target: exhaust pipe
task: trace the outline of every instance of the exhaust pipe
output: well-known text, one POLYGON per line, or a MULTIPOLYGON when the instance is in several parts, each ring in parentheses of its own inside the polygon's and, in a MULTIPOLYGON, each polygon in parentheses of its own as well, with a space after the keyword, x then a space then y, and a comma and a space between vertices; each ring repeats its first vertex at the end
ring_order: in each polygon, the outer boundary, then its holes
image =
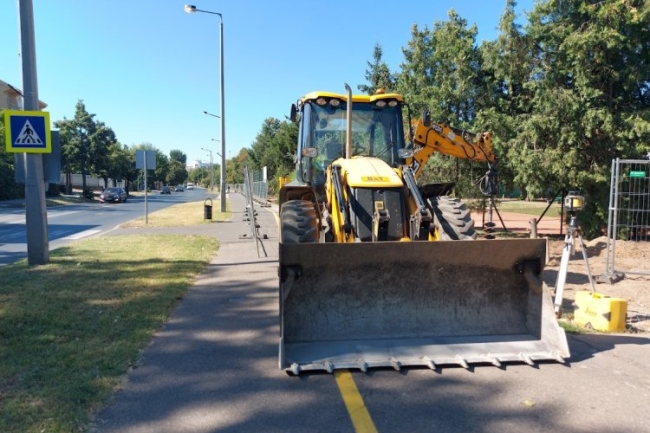
POLYGON ((352 91, 349 85, 345 82, 345 87, 347 92, 348 100, 346 115, 347 126, 346 131, 346 159, 350 159, 352 155, 352 102, 352 91))

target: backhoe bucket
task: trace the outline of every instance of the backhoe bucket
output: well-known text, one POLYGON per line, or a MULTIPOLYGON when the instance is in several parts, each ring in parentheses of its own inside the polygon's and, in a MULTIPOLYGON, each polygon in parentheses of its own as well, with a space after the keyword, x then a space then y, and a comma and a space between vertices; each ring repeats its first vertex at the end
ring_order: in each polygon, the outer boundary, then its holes
POLYGON ((545 262, 545 240, 537 239, 468 241, 280 244, 280 308, 281 330, 279 367, 298 375, 301 371, 357 368, 363 371, 375 367, 427 366, 433 369, 440 365, 456 364, 465 367, 477 363, 525 362, 532 365, 537 361, 550 360, 561 362, 570 357, 566 336, 556 321, 551 294, 539 278, 545 262))

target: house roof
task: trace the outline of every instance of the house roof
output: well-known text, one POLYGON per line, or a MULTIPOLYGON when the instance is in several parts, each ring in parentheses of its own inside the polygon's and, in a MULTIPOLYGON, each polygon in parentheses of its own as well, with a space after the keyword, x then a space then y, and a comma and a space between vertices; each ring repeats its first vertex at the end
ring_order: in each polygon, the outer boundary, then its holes
MULTIPOLYGON (((18 89, 10 84, 0 80, 0 94, 7 95, 7 98, 0 98, 0 109, 13 108, 6 106, 6 100, 10 96, 18 96, 22 98, 23 94, 20 89, 18 89)), ((47 104, 39 100, 39 109, 42 110, 47 107, 47 104)))

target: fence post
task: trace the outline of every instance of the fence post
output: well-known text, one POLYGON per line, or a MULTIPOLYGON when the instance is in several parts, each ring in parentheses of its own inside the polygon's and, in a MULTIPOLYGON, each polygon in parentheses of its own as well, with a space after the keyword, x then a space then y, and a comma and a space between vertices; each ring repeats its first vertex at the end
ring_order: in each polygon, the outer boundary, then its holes
POLYGON ((529 222, 530 226, 530 238, 533 239, 537 239, 537 220, 536 218, 532 218, 529 222))

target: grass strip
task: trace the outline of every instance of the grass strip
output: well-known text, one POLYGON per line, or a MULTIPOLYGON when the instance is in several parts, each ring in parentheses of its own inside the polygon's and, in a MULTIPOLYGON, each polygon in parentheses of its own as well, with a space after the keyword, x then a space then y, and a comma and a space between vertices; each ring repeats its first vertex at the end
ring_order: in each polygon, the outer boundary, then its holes
POLYGON ((172 309, 183 296, 216 252, 219 243, 212 237, 163 235, 98 236, 51 252, 48 265, 29 267, 26 260, 0 267, 0 432, 62 432, 87 431, 92 413, 105 404, 130 367, 138 362, 140 352, 168 317, 172 309))
POLYGON ((180 226, 190 226, 230 220, 232 215, 230 203, 226 201, 226 212, 222 213, 216 209, 220 207, 220 202, 214 199, 214 205, 208 200, 207 202, 199 201, 178 204, 149 214, 146 222, 144 216, 130 221, 121 226, 127 228, 161 227, 180 226), (212 220, 204 220, 205 205, 212 206, 212 220))

